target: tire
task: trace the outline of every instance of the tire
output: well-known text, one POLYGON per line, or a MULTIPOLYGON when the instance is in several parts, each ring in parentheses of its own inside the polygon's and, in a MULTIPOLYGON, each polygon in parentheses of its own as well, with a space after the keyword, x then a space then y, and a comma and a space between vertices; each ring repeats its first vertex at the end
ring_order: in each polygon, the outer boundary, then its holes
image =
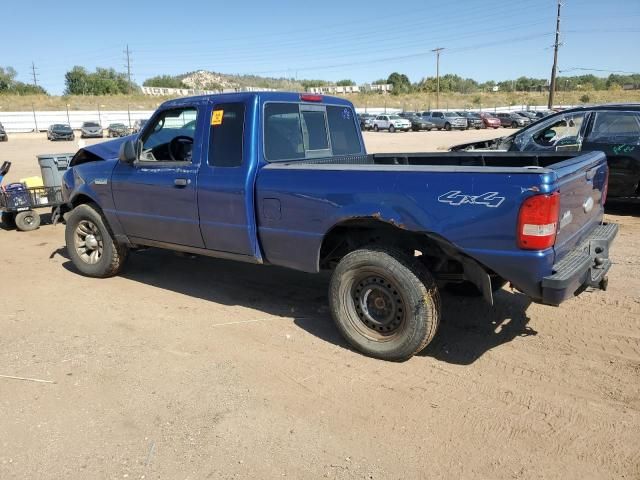
POLYGON ((427 128, 426 131, 429 132, 433 129, 430 128, 427 128))
POLYGON ((389 133, 394 133, 395 131, 395 127, 392 125, 390 125, 388 131, 389 129, 389 133))
POLYGON ((83 204, 73 209, 67 219, 65 231, 65 240, 68 254, 74 265, 82 274, 92 277, 105 278, 116 275, 122 270, 128 255, 128 248, 115 242, 112 234, 103 216, 96 207, 90 204, 83 204))
POLYGON ((342 259, 333 273, 329 288, 329 297, 331 312, 338 329, 351 346, 365 354, 383 360, 400 361, 408 359, 425 348, 433 338, 438 328, 440 316, 440 296, 434 280, 424 265, 397 249, 376 246, 356 250, 348 254, 342 259))
POLYGON ((513 121, 515 122, 512 122, 511 127, 512 128, 518 128, 518 126, 517 122, 513 121))
POLYGON ((447 122, 446 124, 445 122, 444 129, 447 131, 451 131, 451 124, 447 122))
POLYGON ((379 130, 379 128, 377 124, 375 126, 374 124, 373 130, 376 132, 380 131, 379 130))
POLYGON ((11 229, 16 227, 15 219, 15 215, 14 213, 4 212, 0 212, 0 224, 1 224, 6 228, 7 228, 11 229))
POLYGON ((40 225, 41 221, 39 214, 33 210, 28 210, 20 212, 15 215, 15 220, 16 228, 21 231, 32 231, 38 229, 40 225))

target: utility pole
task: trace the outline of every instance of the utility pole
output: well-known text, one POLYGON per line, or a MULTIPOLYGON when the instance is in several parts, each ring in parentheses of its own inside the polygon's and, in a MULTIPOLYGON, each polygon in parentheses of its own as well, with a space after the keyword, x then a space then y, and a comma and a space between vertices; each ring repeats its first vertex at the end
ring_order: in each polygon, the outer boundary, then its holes
POLYGON ((37 77, 36 68, 34 63, 32 60, 32 70, 33 82, 34 86, 38 87, 37 81, 37 77))
POLYGON ((556 84, 557 67, 558 51, 560 44, 560 23, 561 5, 561 0, 558 0, 557 5, 557 21, 555 37, 554 50, 554 57, 551 75, 548 105, 549 110, 553 107, 556 84))
POLYGON ((126 66, 127 70, 128 86, 128 94, 131 94, 131 68, 130 55, 131 53, 127 43, 126 48, 124 52, 126 56, 126 66))
POLYGON ((439 81, 439 64, 440 52, 445 49, 441 47, 439 47, 432 50, 431 51, 436 53, 436 57, 437 59, 436 63, 437 77, 437 82, 436 101, 436 108, 439 108, 439 92, 440 88, 439 81))

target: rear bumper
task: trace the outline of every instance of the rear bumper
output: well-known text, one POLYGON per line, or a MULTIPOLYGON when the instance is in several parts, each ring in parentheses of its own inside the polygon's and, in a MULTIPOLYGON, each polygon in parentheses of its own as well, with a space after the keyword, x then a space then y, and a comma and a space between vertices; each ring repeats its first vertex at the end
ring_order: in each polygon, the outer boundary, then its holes
POLYGON ((602 224, 595 228, 587 238, 573 250, 568 253, 558 262, 553 267, 553 274, 542 279, 542 303, 549 305, 558 305, 564 301, 580 293, 589 287, 598 289, 607 290, 607 273, 612 264, 609 258, 609 248, 618 232, 618 224, 602 224))

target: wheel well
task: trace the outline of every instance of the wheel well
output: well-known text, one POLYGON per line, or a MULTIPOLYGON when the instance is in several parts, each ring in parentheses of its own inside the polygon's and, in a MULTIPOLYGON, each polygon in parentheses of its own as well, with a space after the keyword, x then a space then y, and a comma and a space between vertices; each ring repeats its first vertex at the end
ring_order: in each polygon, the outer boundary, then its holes
POLYGON ((95 203, 93 199, 88 196, 83 194, 80 194, 75 197, 71 203, 74 208, 80 205, 84 204, 95 203))
POLYGON ((432 252, 442 254, 442 249, 437 240, 427 234, 407 231, 403 227, 372 218, 362 218, 347 221, 335 226, 326 234, 321 247, 319 262, 321 269, 331 269, 347 254, 366 245, 377 245, 393 246, 401 249, 412 255, 417 251, 421 254, 432 252))

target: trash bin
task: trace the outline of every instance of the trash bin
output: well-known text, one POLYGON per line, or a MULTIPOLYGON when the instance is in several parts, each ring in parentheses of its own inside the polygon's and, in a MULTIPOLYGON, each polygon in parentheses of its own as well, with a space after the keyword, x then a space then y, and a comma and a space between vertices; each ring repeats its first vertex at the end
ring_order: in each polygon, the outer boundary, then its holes
POLYGON ((43 154, 37 156, 42 175, 43 182, 45 187, 61 187, 62 183, 62 176, 69 166, 71 160, 74 155, 73 153, 67 153, 65 154, 43 154))

